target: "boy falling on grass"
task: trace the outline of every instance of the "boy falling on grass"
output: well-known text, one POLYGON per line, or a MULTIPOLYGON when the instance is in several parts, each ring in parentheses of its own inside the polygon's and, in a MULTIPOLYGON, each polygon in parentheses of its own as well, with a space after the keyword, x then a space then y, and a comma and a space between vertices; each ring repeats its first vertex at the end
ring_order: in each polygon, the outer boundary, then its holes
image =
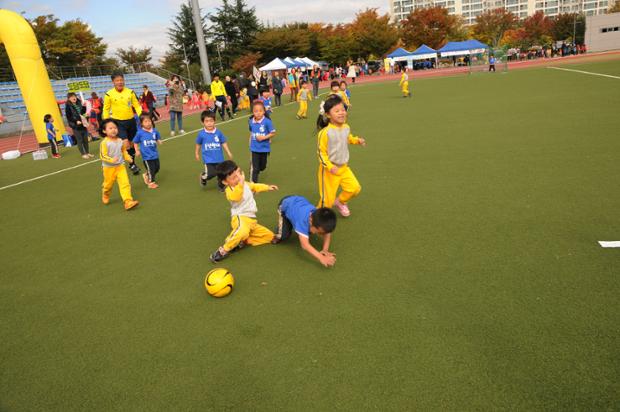
POLYGON ((224 244, 211 254, 210 259, 213 263, 219 262, 227 257, 231 253, 242 248, 247 244, 254 246, 271 243, 274 239, 274 233, 258 223, 256 217, 257 207, 253 193, 278 190, 278 186, 246 182, 244 174, 233 161, 228 160, 221 163, 217 166, 218 179, 226 186, 225 190, 226 198, 231 202, 231 223, 232 231, 226 239, 224 244))
POLYGON ((305 198, 301 196, 286 196, 280 202, 278 208, 278 228, 273 243, 279 243, 288 239, 294 230, 298 234, 300 245, 302 248, 320 262, 323 266, 328 267, 333 266, 336 261, 335 253, 328 252, 331 240, 331 233, 335 230, 337 220, 336 215, 332 209, 324 207, 318 209, 305 198), (310 242, 310 234, 315 234, 323 237, 323 245, 321 251, 314 248, 310 242))
POLYGON ((106 206, 110 201, 110 193, 115 181, 118 185, 119 189, 126 210, 130 210, 140 203, 132 197, 128 174, 125 166, 125 162, 132 164, 133 160, 129 154, 123 141, 118 136, 119 131, 116 121, 108 118, 101 123, 100 130, 100 135, 104 137, 100 145, 100 157, 102 161, 102 166, 104 179, 102 187, 102 201, 106 206))
POLYGON ((299 109, 297 113, 297 119, 307 119, 308 102, 312 100, 312 94, 308 87, 308 83, 302 80, 299 93, 297 95, 297 100, 299 103, 299 109))

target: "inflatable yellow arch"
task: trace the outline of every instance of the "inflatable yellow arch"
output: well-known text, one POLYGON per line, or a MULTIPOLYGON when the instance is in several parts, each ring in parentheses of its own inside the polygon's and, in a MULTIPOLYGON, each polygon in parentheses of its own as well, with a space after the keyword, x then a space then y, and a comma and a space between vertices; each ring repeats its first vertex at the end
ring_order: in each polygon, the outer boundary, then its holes
POLYGON ((43 119, 46 114, 51 114, 54 119, 54 126, 58 130, 57 138, 66 133, 62 117, 57 104, 48 74, 42 59, 38 43, 31 26, 21 15, 5 9, 0 9, 0 42, 4 44, 21 92, 39 144, 48 142, 45 126, 43 119))

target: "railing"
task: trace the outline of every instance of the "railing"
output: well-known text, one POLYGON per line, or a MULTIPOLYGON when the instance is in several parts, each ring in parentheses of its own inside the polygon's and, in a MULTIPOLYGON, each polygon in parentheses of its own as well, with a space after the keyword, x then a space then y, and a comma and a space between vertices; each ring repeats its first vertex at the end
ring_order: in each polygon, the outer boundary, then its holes
MULTIPOLYGON (((108 76, 115 71, 121 71, 125 73, 137 73, 150 72, 164 78, 168 79, 175 75, 182 79, 188 87, 195 89, 195 84, 193 80, 160 67, 157 67, 147 62, 120 66, 114 65, 80 66, 60 66, 46 65, 50 80, 63 80, 71 78, 83 77, 108 76)), ((0 68, 0 82, 9 82, 16 81, 14 73, 11 67, 6 68, 0 68)))

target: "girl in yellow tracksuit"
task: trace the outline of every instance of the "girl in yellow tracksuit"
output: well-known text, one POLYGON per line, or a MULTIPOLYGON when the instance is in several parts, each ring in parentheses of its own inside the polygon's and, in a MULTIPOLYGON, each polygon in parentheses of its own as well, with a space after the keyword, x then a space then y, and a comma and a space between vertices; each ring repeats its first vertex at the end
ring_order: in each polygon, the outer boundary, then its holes
POLYGON ((318 176, 320 200, 319 207, 330 207, 335 206, 343 217, 349 216, 350 212, 347 203, 361 191, 361 186, 348 165, 349 155, 348 145, 353 144, 365 146, 365 139, 353 135, 348 124, 346 124, 347 114, 343 101, 339 96, 331 96, 324 102, 323 109, 324 113, 320 115, 317 124, 320 130, 318 134, 318 151, 319 163, 318 176), (339 188, 341 188, 340 195, 336 196, 339 188))
POLYGON ((312 94, 308 88, 308 82, 302 81, 301 85, 300 90, 297 95, 297 100, 299 103, 299 109, 297 113, 297 119, 303 119, 307 118, 308 102, 312 100, 312 94))
POLYGON ((104 178, 102 188, 102 201, 106 206, 110 201, 110 191, 116 181, 126 210, 130 210, 140 203, 132 197, 128 174, 125 165, 125 161, 132 162, 132 158, 128 153, 123 141, 118 137, 118 127, 115 120, 107 119, 102 122, 100 129, 100 135, 105 136, 100 145, 100 156, 102 163, 103 176, 104 178))
POLYGON ((412 97, 410 96, 409 87, 409 78, 407 72, 407 68, 405 68, 402 73, 401 79, 399 83, 401 90, 403 94, 403 97, 412 97))

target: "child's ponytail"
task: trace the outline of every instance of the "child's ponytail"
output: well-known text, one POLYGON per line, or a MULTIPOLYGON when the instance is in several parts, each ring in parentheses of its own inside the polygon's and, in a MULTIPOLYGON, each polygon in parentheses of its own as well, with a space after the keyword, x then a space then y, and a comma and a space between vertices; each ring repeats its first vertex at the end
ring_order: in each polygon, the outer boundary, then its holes
POLYGON ((329 119, 327 115, 331 110, 331 109, 339 104, 343 104, 342 99, 337 95, 330 95, 325 101, 321 102, 321 107, 317 121, 317 130, 320 130, 328 126, 329 122, 329 119))

